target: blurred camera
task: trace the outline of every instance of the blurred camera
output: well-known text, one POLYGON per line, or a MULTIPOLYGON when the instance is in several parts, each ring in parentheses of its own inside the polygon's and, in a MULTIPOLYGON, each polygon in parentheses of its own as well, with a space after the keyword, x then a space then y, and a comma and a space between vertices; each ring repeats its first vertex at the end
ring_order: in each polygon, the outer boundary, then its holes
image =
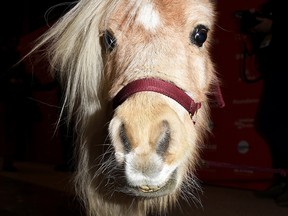
POLYGON ((263 15, 255 12, 252 12, 248 10, 243 10, 239 11, 236 11, 234 16, 240 20, 240 29, 241 33, 249 33, 253 27, 254 27, 262 21, 257 20, 257 17, 263 17, 263 15))
POLYGON ((235 15, 236 19, 237 17, 240 21, 240 32, 243 33, 251 33, 251 29, 257 25, 261 22, 257 18, 261 17, 264 18, 271 18, 271 16, 272 15, 263 13, 247 10, 239 10, 241 11, 236 11, 234 15, 235 15))

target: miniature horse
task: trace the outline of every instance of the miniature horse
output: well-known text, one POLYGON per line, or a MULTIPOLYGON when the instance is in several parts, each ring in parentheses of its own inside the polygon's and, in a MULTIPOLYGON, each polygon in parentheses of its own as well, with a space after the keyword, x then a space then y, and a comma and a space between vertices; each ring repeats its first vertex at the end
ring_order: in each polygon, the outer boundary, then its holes
POLYGON ((209 0, 80 0, 47 31, 40 39, 32 52, 45 49, 45 54, 53 71, 56 71, 65 92, 63 109, 67 110, 68 120, 72 122, 77 138, 75 153, 77 161, 77 170, 75 176, 76 192, 89 216, 122 216, 166 215, 174 207, 181 209, 180 198, 188 203, 191 196, 193 202, 197 201, 198 182, 194 173, 199 161, 199 150, 205 136, 209 131, 209 95, 213 93, 218 81, 210 55, 210 48, 215 19, 215 4, 209 0))

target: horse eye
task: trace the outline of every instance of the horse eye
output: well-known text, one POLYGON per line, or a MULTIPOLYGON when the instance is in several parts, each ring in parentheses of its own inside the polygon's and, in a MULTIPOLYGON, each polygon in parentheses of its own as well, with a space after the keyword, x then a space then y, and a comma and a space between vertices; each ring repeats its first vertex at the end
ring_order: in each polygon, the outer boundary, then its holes
POLYGON ((190 40, 191 42, 199 47, 202 47, 203 43, 205 42, 207 38, 208 30, 205 26, 201 25, 198 25, 191 34, 190 36, 190 40))
POLYGON ((113 35, 112 33, 107 30, 104 33, 104 41, 106 48, 110 51, 111 51, 115 48, 117 44, 117 40, 116 39, 113 35))

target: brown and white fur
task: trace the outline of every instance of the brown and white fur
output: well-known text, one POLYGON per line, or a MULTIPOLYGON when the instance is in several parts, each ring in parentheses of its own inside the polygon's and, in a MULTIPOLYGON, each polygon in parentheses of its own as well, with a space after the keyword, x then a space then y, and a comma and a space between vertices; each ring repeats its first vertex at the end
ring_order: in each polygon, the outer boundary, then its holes
POLYGON ((216 77, 209 49, 211 42, 215 19, 215 4, 210 0, 81 0, 54 25, 43 36, 33 51, 45 47, 47 56, 53 71, 57 71, 65 93, 65 102, 63 106, 68 112, 68 120, 73 120, 77 141, 76 153, 77 167, 75 178, 76 191, 84 206, 88 216, 126 216, 163 215, 175 206, 181 208, 179 202, 180 198, 189 202, 189 197, 197 197, 197 180, 193 173, 199 160, 199 150, 208 129, 209 114, 208 97, 211 93, 211 86, 218 81, 216 77), (196 102, 202 105, 191 121, 189 113, 178 103, 165 95, 153 92, 142 92, 134 94, 113 111, 110 102, 120 89, 131 81, 147 77, 158 78, 172 83, 182 89, 196 102), (201 46, 190 39, 199 26, 207 29, 207 39, 201 46), (109 50, 105 41, 107 31, 112 35, 116 45, 109 50))

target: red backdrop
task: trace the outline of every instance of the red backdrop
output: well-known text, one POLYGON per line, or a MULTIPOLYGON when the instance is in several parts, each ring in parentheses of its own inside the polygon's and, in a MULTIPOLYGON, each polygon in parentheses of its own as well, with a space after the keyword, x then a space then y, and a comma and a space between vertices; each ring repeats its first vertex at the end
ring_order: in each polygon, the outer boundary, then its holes
MULTIPOLYGON (((202 181, 213 184, 218 184, 228 186, 255 189, 262 189, 267 187, 270 183, 272 177, 272 173, 248 168, 247 166, 257 167, 267 169, 271 168, 271 162, 270 153, 267 145, 263 139, 258 135, 254 127, 254 119, 256 112, 262 85, 261 81, 254 83, 248 83, 241 79, 241 74, 243 59, 243 38, 240 34, 239 27, 239 19, 235 18, 235 12, 241 10, 248 10, 259 7, 264 1, 262 0, 218 0, 217 4, 218 16, 214 45, 213 57, 216 64, 216 68, 222 81, 222 91, 226 106, 221 109, 216 107, 212 108, 212 120, 211 124, 213 134, 204 146, 202 157, 207 163, 198 172, 199 177, 202 181)), ((30 160, 53 163, 59 163, 61 160, 61 149, 58 133, 54 134, 55 124, 57 120, 59 108, 57 108, 57 88, 46 91, 34 91, 34 98, 39 101, 38 105, 42 115, 41 121, 36 124, 34 131, 34 140, 29 147, 30 155, 30 160)), ((31 68, 28 63, 27 72, 33 72, 44 83, 51 79, 46 68, 45 64, 34 66, 31 68)), ((31 42, 45 30, 44 28, 22 38, 20 46, 20 50, 25 53, 31 42)), ((252 57, 249 57, 246 66, 246 74, 252 79, 258 76, 252 57)))
MULTIPOLYGON (((206 163, 199 171, 199 177, 202 181, 213 184, 251 189, 264 189, 270 184, 272 176, 270 152, 266 143, 257 133, 254 126, 254 120, 261 91, 262 84, 261 80, 253 83, 245 82, 242 78, 243 60, 243 35, 240 34, 240 19, 235 17, 235 12, 241 10, 246 10, 257 9, 265 1, 261 0, 235 0, 231 1, 227 0, 218 0, 218 23, 216 30, 214 49, 214 58, 219 75, 222 80, 222 91, 226 106, 221 109, 214 107, 212 109, 212 120, 211 125, 213 134, 207 142, 202 154, 202 157, 206 163)), ((259 75, 255 66, 253 56, 249 56, 246 61, 245 72, 249 79, 256 79, 259 75)))

